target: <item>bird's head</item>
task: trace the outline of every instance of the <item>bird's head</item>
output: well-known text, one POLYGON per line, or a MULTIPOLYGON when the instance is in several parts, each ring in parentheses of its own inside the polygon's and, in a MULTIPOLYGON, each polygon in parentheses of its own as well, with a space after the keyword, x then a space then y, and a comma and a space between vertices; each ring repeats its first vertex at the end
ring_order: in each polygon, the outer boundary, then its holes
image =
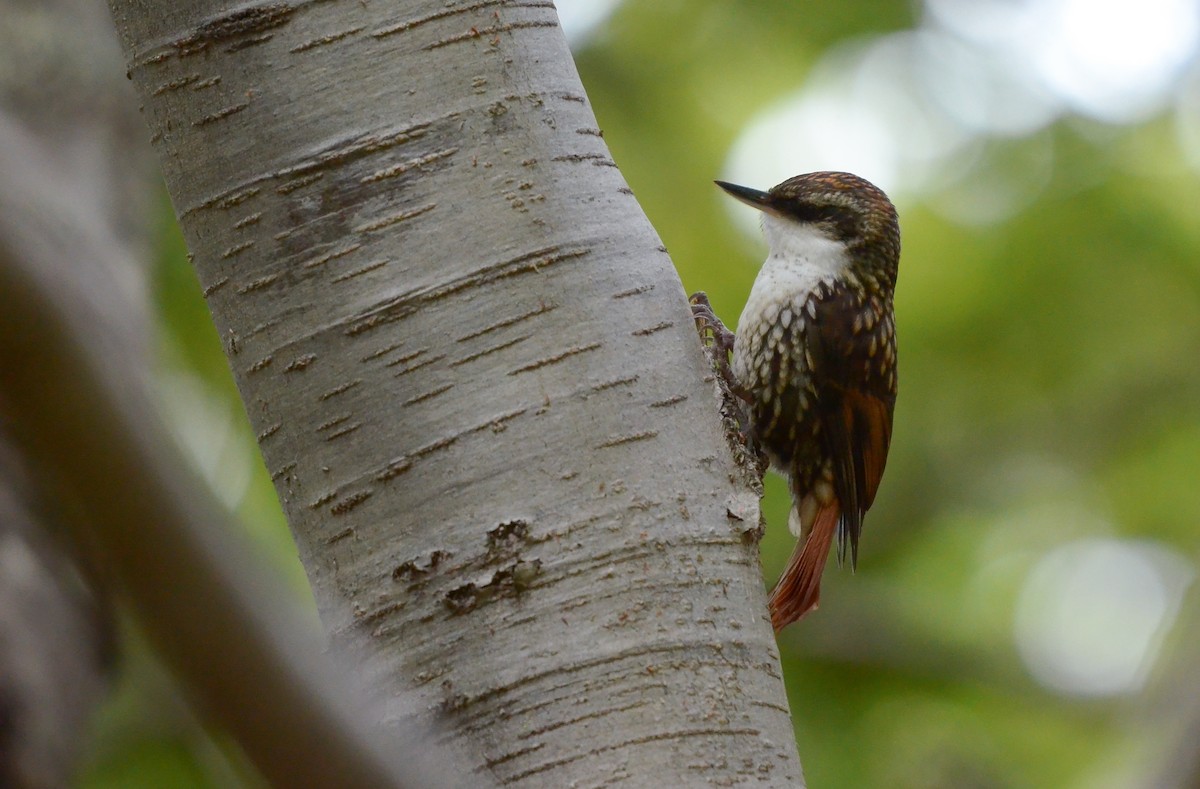
POLYGON ((891 290, 895 284, 900 248, 900 233, 896 209, 882 190, 863 178, 844 172, 823 171, 798 175, 764 191, 720 181, 716 184, 737 199, 763 212, 764 232, 772 253, 781 253, 785 248, 817 243, 841 245, 845 251, 848 272, 863 280, 865 285, 891 290))

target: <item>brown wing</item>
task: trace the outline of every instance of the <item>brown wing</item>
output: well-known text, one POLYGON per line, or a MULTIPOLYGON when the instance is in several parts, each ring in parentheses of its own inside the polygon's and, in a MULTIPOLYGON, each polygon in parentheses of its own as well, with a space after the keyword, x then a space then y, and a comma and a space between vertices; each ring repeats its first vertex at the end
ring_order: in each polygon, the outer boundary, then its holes
POLYGON ((859 294, 840 285, 817 302, 814 329, 814 378, 817 384, 822 441, 833 468, 834 491, 842 507, 837 539, 839 562, 844 561, 848 542, 852 566, 856 563, 858 545, 864 515, 873 502, 883 474, 890 442, 896 390, 895 335, 890 302, 859 294))

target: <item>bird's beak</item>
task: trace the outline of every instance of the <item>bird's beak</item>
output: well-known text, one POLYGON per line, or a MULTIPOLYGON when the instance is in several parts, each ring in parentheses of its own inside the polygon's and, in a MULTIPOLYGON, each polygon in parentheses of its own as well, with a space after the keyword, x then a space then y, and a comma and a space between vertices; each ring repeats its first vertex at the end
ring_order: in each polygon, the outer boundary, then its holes
POLYGON ((714 183, 736 199, 759 210, 770 210, 770 193, 743 186, 717 180, 714 183))

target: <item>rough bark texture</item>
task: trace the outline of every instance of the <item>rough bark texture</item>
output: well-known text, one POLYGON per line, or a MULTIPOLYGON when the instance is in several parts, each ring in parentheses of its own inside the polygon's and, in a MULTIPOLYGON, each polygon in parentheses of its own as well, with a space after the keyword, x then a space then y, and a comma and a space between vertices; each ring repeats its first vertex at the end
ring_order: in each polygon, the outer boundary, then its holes
POLYGON ((678 277, 606 150, 548 1, 226 3, 111 0, 128 61, 203 286, 315 591, 325 625, 338 647, 369 659, 374 674, 394 691, 411 687, 449 719, 453 738, 476 755, 475 767, 505 784, 532 786, 798 784, 802 781, 757 567, 758 510, 726 447, 711 382, 678 277))

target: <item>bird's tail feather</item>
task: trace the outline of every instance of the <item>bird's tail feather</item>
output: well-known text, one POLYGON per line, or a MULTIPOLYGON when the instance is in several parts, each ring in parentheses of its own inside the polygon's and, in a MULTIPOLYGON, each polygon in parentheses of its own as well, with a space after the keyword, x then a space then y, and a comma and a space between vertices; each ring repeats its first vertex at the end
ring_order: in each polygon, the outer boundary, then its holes
POLYGON ((773 628, 777 631, 798 620, 819 604, 820 582, 840 516, 839 503, 835 500, 820 509, 816 514, 811 531, 803 541, 798 542, 779 581, 770 594, 769 607, 773 628))

